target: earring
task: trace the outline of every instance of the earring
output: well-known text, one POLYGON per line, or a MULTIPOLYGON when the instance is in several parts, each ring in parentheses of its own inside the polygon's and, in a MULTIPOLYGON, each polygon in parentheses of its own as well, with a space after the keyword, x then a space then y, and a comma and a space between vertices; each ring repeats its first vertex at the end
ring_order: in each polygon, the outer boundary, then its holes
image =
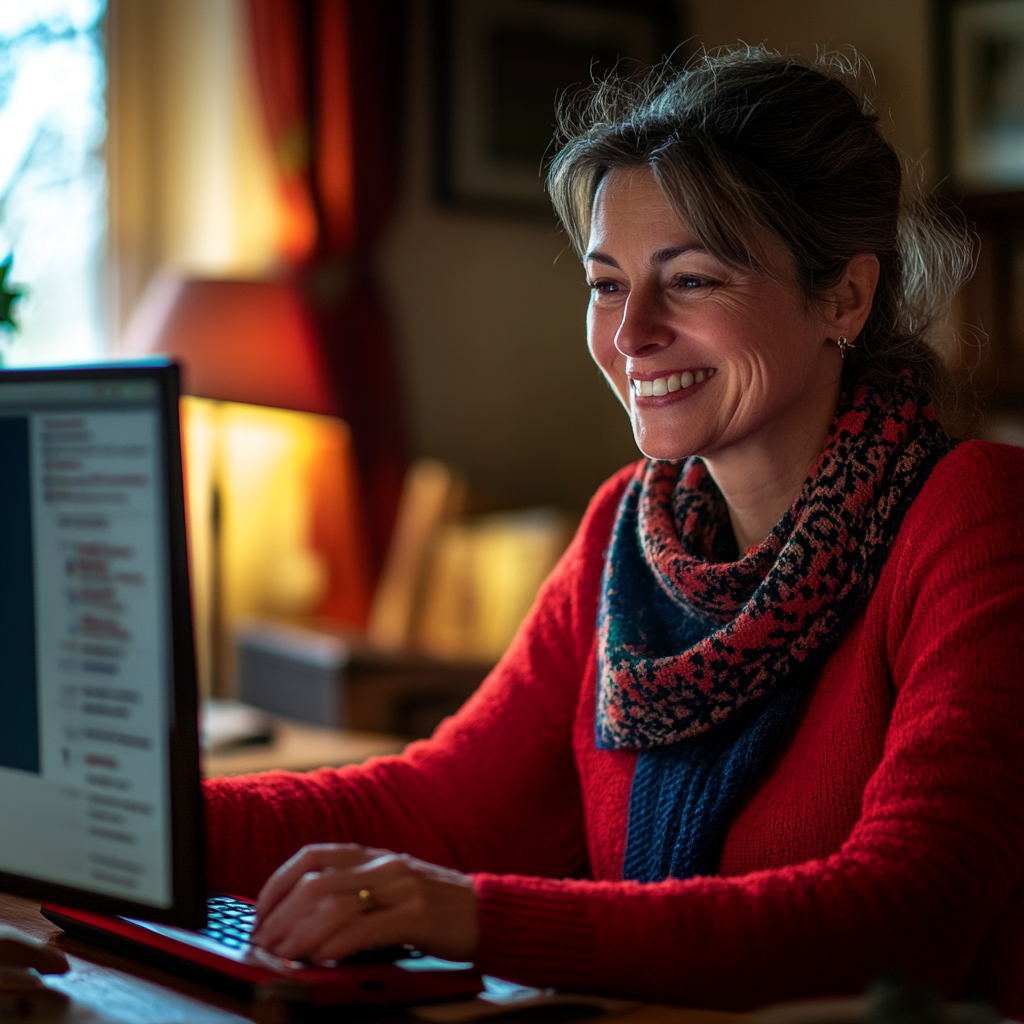
POLYGON ((844 336, 839 336, 837 344, 842 357, 845 358, 848 350, 854 349, 854 344, 848 341, 848 339, 844 336))

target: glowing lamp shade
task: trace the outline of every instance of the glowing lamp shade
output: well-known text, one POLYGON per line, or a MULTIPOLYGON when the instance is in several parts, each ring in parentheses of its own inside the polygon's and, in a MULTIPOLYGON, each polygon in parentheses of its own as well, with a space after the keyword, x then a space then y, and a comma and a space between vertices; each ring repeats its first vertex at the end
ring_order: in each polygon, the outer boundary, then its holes
POLYGON ((127 356, 166 354, 182 364, 184 392, 193 396, 330 415, 338 414, 310 316, 296 287, 288 282, 199 279, 161 275, 149 287, 126 332, 121 352, 127 356))
POLYGON ((188 513, 190 561, 200 676, 205 693, 228 697, 235 692, 234 630, 249 619, 321 620, 357 629, 365 625, 371 590, 355 461, 348 426, 337 418, 322 355, 300 293, 288 283, 177 278, 163 274, 149 287, 127 330, 120 354, 127 356, 168 355, 183 366, 182 428, 188 513))

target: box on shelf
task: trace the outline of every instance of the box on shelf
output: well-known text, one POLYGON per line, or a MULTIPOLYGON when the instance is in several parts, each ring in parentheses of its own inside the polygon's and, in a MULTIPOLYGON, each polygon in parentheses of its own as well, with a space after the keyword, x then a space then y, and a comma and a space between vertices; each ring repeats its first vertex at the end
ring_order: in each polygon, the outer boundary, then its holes
POLYGON ((251 622, 238 629, 237 636, 239 698, 243 702, 276 714, 306 722, 343 728, 347 727, 344 696, 344 669, 350 657, 349 646, 339 637, 272 622, 251 622))
POLYGON ((329 632, 271 622, 253 621, 237 630, 239 698, 247 703, 290 718, 314 724, 416 738, 429 735, 441 719, 457 710, 480 684, 493 664, 488 661, 449 661, 415 653, 376 648, 364 640, 343 637, 329 632))

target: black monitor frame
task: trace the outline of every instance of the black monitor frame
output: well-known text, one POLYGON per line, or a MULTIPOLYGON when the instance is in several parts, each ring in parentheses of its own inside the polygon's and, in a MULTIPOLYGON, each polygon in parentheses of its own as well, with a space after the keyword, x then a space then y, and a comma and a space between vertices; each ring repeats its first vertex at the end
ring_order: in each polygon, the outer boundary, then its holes
POLYGON ((152 380, 158 385, 164 457, 167 535, 165 549, 171 623, 171 677, 173 681, 173 712, 168 740, 169 757, 172 903, 164 908, 71 886, 0 871, 0 891, 85 910, 132 917, 191 928, 202 927, 206 922, 205 838, 199 751, 197 685, 188 565, 179 409, 180 377, 177 365, 154 361, 135 365, 114 364, 52 369, 0 370, 0 385, 7 381, 114 380, 152 380))

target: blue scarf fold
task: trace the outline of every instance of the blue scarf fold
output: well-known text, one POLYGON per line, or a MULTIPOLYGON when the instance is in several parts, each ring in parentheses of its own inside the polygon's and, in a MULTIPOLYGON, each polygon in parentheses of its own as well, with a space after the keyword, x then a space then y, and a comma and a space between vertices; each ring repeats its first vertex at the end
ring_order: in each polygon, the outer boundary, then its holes
POLYGON ((632 786, 627 848, 622 877, 648 882, 710 874, 716 870, 724 836, 735 809, 791 729, 801 707, 805 685, 787 686, 743 727, 702 734, 689 741, 684 749, 673 745, 639 753, 632 786))
POLYGON ((904 515, 937 461, 953 447, 909 373, 883 393, 867 375, 844 392, 825 449, 793 506, 763 543, 738 559, 725 502, 700 460, 644 463, 622 497, 606 561, 599 618, 597 748, 636 750, 623 878, 647 882, 715 873, 727 829, 738 807, 792 731, 808 687, 844 631, 871 595, 904 515))

